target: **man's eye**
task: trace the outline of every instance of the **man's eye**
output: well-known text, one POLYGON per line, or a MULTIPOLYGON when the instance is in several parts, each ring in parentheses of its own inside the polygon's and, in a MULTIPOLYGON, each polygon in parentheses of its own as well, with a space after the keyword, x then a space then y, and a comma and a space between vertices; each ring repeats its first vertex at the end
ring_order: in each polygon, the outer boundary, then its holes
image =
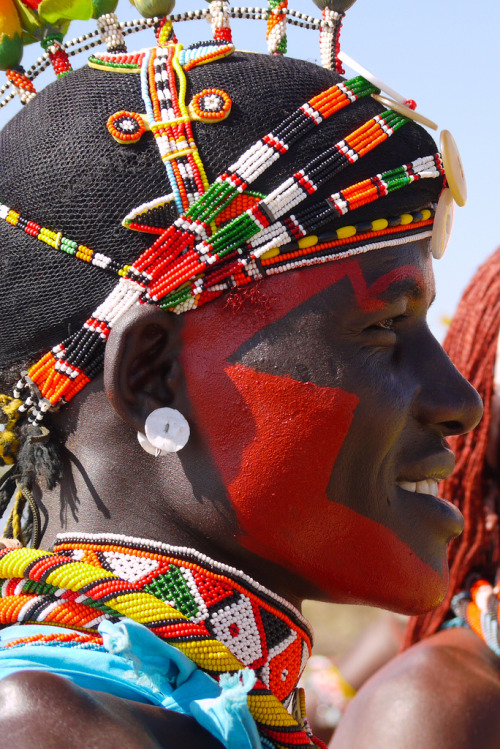
POLYGON ((380 321, 372 326, 375 327, 373 328, 388 330, 393 330, 394 328, 395 322, 395 318, 387 318, 387 319, 380 321))

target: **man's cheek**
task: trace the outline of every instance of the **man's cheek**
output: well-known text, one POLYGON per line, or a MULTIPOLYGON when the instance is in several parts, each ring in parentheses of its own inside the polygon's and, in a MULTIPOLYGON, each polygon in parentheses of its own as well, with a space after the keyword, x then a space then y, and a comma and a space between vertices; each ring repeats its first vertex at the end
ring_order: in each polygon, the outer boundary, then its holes
POLYGON ((438 604, 443 594, 445 582, 445 565, 440 574, 430 568, 390 529, 348 507, 327 498, 327 490, 337 457, 347 436, 359 398, 341 389, 322 387, 256 371, 239 364, 227 364, 216 387, 209 390, 198 404, 198 419, 207 426, 205 433, 213 456, 238 519, 242 546, 312 582, 330 597, 340 602, 356 600, 391 606, 401 598, 401 588, 412 590, 412 604, 417 612, 438 604))
POLYGON ((227 407, 226 418, 213 418, 207 435, 212 453, 241 526, 241 543, 248 548, 277 562, 289 558, 290 548, 297 544, 309 543, 316 510, 319 504, 327 502, 326 492, 337 456, 349 429, 358 400, 357 396, 337 388, 322 387, 271 374, 261 373, 240 364, 227 364, 225 368, 226 396, 212 403, 213 408, 227 407))

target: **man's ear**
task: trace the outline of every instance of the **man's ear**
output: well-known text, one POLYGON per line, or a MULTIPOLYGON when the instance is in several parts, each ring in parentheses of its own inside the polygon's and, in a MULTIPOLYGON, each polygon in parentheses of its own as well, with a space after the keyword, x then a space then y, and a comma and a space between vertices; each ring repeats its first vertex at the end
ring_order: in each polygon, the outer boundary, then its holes
POLYGON ((143 432, 146 418, 155 409, 167 406, 185 410, 185 403, 179 385, 183 378, 179 358, 182 343, 180 332, 182 328, 182 318, 152 306, 143 305, 135 307, 122 317, 112 329, 105 350, 104 373, 104 383, 106 394, 117 413, 136 430, 143 432), (183 402, 181 406, 177 401, 180 397, 183 402))

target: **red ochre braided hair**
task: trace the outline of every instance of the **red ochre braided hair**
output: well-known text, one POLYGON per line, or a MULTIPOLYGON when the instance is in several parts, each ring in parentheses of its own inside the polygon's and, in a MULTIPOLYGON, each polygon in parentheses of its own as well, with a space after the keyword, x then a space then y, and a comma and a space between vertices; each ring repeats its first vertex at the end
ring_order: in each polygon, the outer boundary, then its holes
POLYGON ((449 615, 451 598, 462 589, 469 574, 476 571, 491 579, 498 564, 498 526, 487 531, 485 503, 489 478, 496 478, 496 485, 500 483, 486 462, 486 456, 490 431, 494 385, 494 367, 500 328, 500 247, 478 270, 463 295, 443 345, 453 362, 466 379, 477 389, 484 403, 484 416, 475 430, 465 435, 450 437, 449 442, 456 455, 456 466, 452 476, 440 485, 440 496, 452 501, 463 513, 465 520, 464 533, 449 546, 450 581, 447 595, 440 606, 428 614, 411 619, 407 629, 404 646, 407 647, 435 633, 449 615))

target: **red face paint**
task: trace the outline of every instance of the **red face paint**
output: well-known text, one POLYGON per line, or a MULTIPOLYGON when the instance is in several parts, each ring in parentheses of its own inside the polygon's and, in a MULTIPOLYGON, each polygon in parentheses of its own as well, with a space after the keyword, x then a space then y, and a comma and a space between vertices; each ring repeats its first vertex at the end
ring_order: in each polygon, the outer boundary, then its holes
MULTIPOLYGON (((422 611, 438 603, 444 592, 443 571, 430 568, 391 528, 364 514, 362 497, 338 496, 327 498, 327 489, 362 393, 357 384, 354 358, 341 373, 342 388, 334 384, 338 376, 331 372, 331 386, 326 386, 323 372, 321 385, 308 382, 272 373, 276 366, 265 347, 259 357, 259 340, 271 341, 279 357, 273 323, 282 324, 289 313, 335 283, 343 282, 338 304, 341 315, 346 304, 371 314, 387 306, 379 297, 394 283, 412 278, 418 286, 425 286, 421 270, 415 265, 388 266, 389 272, 365 274, 358 258, 267 279, 262 292, 272 298, 272 307, 260 314, 258 309, 240 309, 237 313, 223 312, 220 301, 186 317, 183 354, 190 402, 237 517, 240 544, 257 555, 274 562, 325 590, 333 600, 366 602, 397 608, 404 587, 412 601, 411 610, 422 611), (251 338, 256 347, 255 367, 227 360, 251 338)), ((335 352, 337 330, 317 344, 311 329, 312 345, 307 348, 307 330, 297 342, 296 358, 313 365, 316 358, 327 365, 330 350, 335 352)), ((350 468, 355 472, 368 456, 358 455, 350 468)), ((356 344, 357 356, 364 348, 356 344)), ((350 484, 344 475, 342 486, 350 484)), ((328 330, 320 319, 317 324, 328 330)))

